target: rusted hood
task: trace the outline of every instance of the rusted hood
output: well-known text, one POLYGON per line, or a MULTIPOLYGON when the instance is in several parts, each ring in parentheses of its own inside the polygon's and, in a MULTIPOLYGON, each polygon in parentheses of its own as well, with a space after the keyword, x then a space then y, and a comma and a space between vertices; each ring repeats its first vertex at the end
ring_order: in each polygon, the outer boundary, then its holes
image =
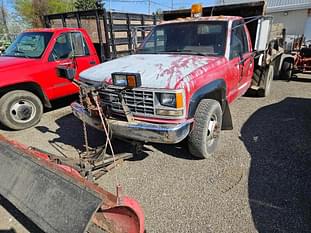
POLYGON ((199 68, 206 65, 211 62, 218 59, 214 57, 187 55, 149 54, 136 54, 127 56, 107 62, 100 64, 85 71, 80 74, 81 80, 95 82, 111 82, 111 74, 115 72, 119 72, 140 73, 142 81, 142 87, 161 88, 169 88, 173 89, 179 81, 199 68))

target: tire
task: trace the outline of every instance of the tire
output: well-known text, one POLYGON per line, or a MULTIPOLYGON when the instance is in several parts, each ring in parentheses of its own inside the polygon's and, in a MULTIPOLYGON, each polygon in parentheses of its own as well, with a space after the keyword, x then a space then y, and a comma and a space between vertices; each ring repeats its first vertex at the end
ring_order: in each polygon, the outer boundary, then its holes
POLYGON ((206 158, 210 157, 215 150, 217 146, 219 139, 221 129, 222 121, 222 110, 220 105, 218 101, 209 99, 203 99, 199 104, 196 110, 194 118, 194 122, 193 127, 188 137, 188 144, 189 152, 194 156, 198 158, 206 158))
POLYGON ((284 79, 285 80, 290 81, 291 77, 292 77, 293 67, 293 62, 292 64, 291 60, 286 59, 285 61, 284 59, 281 70, 280 79, 284 79))
POLYGON ((7 93, 1 97, 0 102, 0 122, 5 126, 11 129, 16 130, 26 129, 35 125, 40 121, 43 111, 43 106, 41 100, 37 96, 30 92, 21 90, 12 91, 7 93))
POLYGON ((260 97, 265 97, 269 96, 271 89, 271 85, 274 75, 274 69, 272 65, 268 65, 270 66, 265 70, 263 83, 259 89, 258 88, 257 95, 260 97))

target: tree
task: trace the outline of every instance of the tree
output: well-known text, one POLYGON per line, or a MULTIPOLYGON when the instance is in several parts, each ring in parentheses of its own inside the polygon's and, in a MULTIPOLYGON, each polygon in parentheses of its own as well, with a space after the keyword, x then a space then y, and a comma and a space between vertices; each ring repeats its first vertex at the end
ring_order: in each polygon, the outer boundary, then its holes
POLYGON ((7 21, 7 12, 4 6, 3 0, 0 3, 1 4, 0 7, 0 33, 9 33, 9 31, 7 21))
POLYGON ((85 10, 96 9, 103 8, 104 3, 103 2, 102 0, 76 0, 74 4, 76 9, 79 10, 85 10))
POLYGON ((44 21, 43 16, 47 14, 61 13, 64 12, 72 11, 74 8, 73 0, 16 0, 15 3, 15 8, 16 10, 23 19, 33 27, 41 27, 44 25, 44 21))

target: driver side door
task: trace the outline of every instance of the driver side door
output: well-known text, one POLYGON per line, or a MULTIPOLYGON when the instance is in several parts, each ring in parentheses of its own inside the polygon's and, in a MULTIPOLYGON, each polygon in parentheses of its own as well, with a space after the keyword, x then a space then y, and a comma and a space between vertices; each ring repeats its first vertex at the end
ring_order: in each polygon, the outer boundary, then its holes
POLYGON ((250 85, 253 71, 253 66, 254 62, 253 57, 251 51, 250 44, 248 40, 249 37, 246 33, 246 27, 243 21, 239 20, 233 22, 232 27, 230 47, 230 59, 233 63, 234 67, 232 68, 236 71, 235 74, 235 82, 236 98, 242 95, 246 92, 250 85))
POLYGON ((48 66, 49 72, 45 73, 50 77, 46 77, 49 83, 48 91, 50 99, 54 99, 73 94, 77 93, 79 91, 78 87, 71 82, 63 78, 58 77, 57 72, 57 68, 59 65, 64 66, 71 67, 76 69, 76 79, 78 79, 80 72, 86 69, 95 64, 90 54, 89 49, 81 32, 75 31, 70 32, 66 32, 61 34, 55 38, 54 43, 48 57, 48 66))

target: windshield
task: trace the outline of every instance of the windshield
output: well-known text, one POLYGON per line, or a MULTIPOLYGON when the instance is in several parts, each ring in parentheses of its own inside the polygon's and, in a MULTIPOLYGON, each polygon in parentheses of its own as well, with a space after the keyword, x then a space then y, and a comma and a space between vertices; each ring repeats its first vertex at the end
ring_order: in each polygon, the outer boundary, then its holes
POLYGON ((46 48, 46 47, 50 40, 53 33, 51 32, 24 32, 26 33, 21 33, 16 39, 5 51, 3 55, 4 56, 17 57, 36 58, 40 58, 44 52, 46 48))
POLYGON ((156 26, 148 37, 138 51, 138 53, 145 53, 149 54, 156 53, 172 53, 202 55, 206 55, 223 56, 225 52, 225 47, 227 28, 227 22, 223 21, 206 21, 204 22, 188 22, 167 24, 156 26))

